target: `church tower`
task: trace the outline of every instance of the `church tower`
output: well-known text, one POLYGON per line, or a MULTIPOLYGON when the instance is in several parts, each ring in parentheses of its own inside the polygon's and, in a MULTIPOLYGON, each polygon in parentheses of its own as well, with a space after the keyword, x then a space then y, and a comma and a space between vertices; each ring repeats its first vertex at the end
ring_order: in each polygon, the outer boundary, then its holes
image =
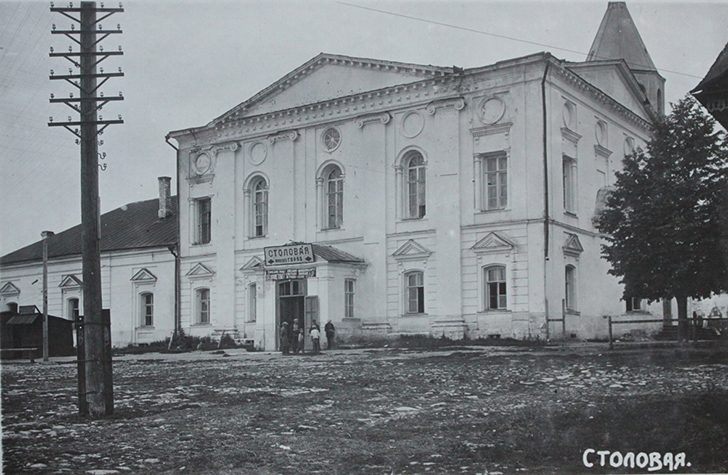
POLYGON ((665 80, 658 72, 645 46, 628 10, 625 2, 609 2, 608 7, 592 45, 586 61, 624 60, 632 72, 653 109, 660 114, 664 114, 664 94, 665 80))

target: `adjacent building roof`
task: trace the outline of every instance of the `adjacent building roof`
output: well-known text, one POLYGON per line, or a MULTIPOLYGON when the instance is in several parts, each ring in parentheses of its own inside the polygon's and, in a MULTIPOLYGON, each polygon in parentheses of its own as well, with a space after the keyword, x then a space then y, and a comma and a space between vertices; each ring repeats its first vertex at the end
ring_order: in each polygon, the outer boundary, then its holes
MULTIPOLYGON (((177 209, 177 197, 172 197, 172 214, 164 219, 158 218, 159 200, 155 199, 128 204, 101 215, 101 237, 100 246, 101 252, 141 249, 174 245, 177 241, 178 228, 177 209)), ((78 225, 47 238, 49 259, 81 255, 82 226, 78 225)), ((42 260, 43 241, 42 240, 0 257, 0 265, 5 265, 42 260)))
POLYGON ((706 109, 728 130, 728 43, 726 45, 713 64, 705 77, 691 92, 706 109))
POLYGON ((631 69, 645 71, 657 71, 653 62, 630 15, 625 2, 609 2, 608 7, 587 57, 587 61, 612 60, 623 59, 631 69))

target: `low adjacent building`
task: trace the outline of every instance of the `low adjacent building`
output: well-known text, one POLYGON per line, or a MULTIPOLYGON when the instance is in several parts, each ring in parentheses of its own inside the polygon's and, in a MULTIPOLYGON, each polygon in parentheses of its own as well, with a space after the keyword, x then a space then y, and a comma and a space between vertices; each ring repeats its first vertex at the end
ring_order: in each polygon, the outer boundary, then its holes
MULTIPOLYGON (((111 310, 111 335, 113 346, 122 346, 160 341, 170 337, 175 329, 175 260, 178 224, 176 197, 171 197, 169 176, 160 179, 160 198, 128 204, 101 215, 101 262, 103 307, 111 310)), ((81 224, 47 238, 48 252, 48 310, 50 314, 72 322, 83 310, 83 293, 81 247, 81 224)), ((42 309, 43 241, 39 241, 0 258, 0 311, 16 313, 21 306, 35 306, 42 309)))

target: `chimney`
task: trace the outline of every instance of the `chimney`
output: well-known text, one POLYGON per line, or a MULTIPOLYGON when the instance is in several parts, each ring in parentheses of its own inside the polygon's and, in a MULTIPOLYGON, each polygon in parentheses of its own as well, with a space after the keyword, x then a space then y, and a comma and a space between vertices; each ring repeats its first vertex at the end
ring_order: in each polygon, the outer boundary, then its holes
POLYGON ((159 185, 159 204, 158 217, 162 219, 166 218, 172 214, 171 191, 170 192, 171 177, 158 177, 159 185))

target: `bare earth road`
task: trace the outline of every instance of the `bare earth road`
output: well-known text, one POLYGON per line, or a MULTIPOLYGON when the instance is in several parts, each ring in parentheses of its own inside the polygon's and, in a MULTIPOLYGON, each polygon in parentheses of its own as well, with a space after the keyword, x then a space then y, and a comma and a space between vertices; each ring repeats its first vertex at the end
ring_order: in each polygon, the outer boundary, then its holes
POLYGON ((77 417, 76 366, 65 359, 48 364, 17 362, 2 364, 2 410, 3 474, 259 474, 600 473, 728 473, 728 349, 606 349, 602 344, 578 347, 533 349, 468 347, 434 351, 380 349, 331 351, 317 356, 287 356, 231 350, 170 355, 152 354, 114 357, 115 415, 104 420, 88 421, 77 417))

